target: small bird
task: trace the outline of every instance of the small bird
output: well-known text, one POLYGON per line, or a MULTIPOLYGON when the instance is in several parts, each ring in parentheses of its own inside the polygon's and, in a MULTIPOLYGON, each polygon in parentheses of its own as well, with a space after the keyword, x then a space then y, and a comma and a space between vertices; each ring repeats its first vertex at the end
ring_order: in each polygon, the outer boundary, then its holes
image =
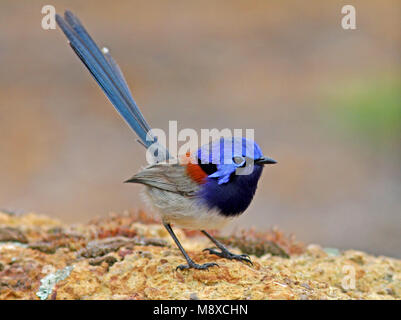
POLYGON ((171 224, 177 225, 188 229, 199 230, 213 242, 217 248, 205 248, 209 253, 225 258, 252 263, 248 255, 231 253, 223 244, 208 233, 205 229, 219 229, 246 210, 253 198, 265 164, 275 164, 275 160, 264 156, 259 146, 253 141, 240 137, 222 138, 200 147, 197 151, 187 155, 188 161, 169 161, 173 158, 165 147, 158 144, 157 138, 152 136, 151 129, 136 104, 121 70, 106 48, 100 50, 77 17, 67 10, 63 17, 56 15, 56 21, 68 39, 71 47, 88 69, 118 112, 140 139, 137 141, 147 148, 157 146, 153 163, 145 167, 126 182, 142 184, 146 186, 144 193, 148 201, 159 214, 165 227, 186 259, 187 264, 178 265, 177 269, 206 269, 219 264, 213 263, 197 264, 189 256, 174 233, 171 224), (239 170, 249 170, 245 173, 237 174, 239 170))

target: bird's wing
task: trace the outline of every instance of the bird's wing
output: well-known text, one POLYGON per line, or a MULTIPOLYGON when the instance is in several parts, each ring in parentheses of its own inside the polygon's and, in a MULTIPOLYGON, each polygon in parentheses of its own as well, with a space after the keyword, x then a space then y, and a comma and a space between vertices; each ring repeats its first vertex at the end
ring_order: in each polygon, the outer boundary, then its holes
MULTIPOLYGON (((150 128, 136 104, 129 89, 126 81, 119 67, 106 48, 101 51, 77 17, 69 11, 65 11, 64 19, 60 16, 56 14, 56 21, 68 39, 71 47, 85 65, 119 113, 138 136, 141 143, 146 147, 150 147, 156 140, 149 134, 150 128)), ((167 157, 169 152, 159 145, 158 148, 162 148, 167 157)))
POLYGON ((200 187, 197 183, 191 180, 187 175, 185 166, 178 164, 157 163, 146 167, 141 171, 136 174, 130 179, 125 182, 140 183, 152 187, 171 192, 187 196, 195 196, 200 187))

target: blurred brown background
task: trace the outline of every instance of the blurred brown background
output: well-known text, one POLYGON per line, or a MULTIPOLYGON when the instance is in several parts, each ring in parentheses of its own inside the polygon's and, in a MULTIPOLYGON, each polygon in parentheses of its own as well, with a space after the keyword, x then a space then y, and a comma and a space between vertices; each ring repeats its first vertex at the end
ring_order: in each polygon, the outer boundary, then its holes
POLYGON ((330 247, 363 249, 375 253, 401 257, 401 171, 401 95, 400 65, 401 39, 401 1, 99 1, 23 1, 1 0, 0 10, 0 208, 45 213, 69 222, 83 222, 94 216, 144 207, 138 196, 141 186, 121 183, 145 164, 144 151, 70 48, 60 30, 42 30, 42 5, 53 4, 59 14, 68 8, 78 15, 100 45, 107 45, 124 71, 138 104, 153 127, 168 129, 168 120, 178 120, 179 128, 255 128, 257 141, 264 151, 280 163, 265 170, 255 200, 246 213, 231 227, 256 226, 260 229, 276 226, 306 242, 317 242, 330 247), (341 7, 346 4, 354 4, 357 14, 357 30, 341 29, 341 7))

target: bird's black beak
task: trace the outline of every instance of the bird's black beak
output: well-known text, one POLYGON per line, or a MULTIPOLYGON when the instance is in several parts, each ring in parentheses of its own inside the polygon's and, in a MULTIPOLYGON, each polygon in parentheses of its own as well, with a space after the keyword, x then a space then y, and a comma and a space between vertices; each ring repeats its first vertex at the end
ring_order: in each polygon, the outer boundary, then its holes
POLYGON ((271 158, 267 157, 262 157, 260 158, 255 160, 255 163, 258 164, 262 165, 269 164, 273 164, 277 163, 277 161, 271 158))

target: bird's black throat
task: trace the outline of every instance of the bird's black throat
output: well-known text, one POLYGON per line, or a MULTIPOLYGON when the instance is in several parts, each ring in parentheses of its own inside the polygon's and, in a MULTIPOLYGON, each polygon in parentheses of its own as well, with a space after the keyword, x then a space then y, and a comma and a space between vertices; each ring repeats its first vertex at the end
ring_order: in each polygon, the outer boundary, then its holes
POLYGON ((206 203, 209 209, 217 209, 219 213, 227 217, 239 215, 247 209, 253 198, 256 191, 258 181, 263 170, 263 166, 255 165, 252 172, 247 175, 240 175, 232 174, 228 183, 218 184, 217 180, 212 178, 208 178, 206 183, 202 187, 198 195, 202 202, 206 203))

